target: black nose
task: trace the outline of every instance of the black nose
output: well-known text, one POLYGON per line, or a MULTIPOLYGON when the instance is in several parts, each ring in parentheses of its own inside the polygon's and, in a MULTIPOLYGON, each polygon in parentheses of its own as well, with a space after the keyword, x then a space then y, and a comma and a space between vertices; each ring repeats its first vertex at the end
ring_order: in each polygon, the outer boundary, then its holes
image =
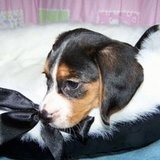
POLYGON ((40 116, 39 116, 42 121, 49 123, 52 121, 52 115, 47 112, 46 110, 42 110, 40 113, 40 116))

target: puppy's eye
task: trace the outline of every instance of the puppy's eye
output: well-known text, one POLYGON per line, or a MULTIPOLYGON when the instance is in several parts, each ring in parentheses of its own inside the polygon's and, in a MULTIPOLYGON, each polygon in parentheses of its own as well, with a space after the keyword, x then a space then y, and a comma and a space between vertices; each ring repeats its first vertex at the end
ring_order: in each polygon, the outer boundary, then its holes
POLYGON ((79 82, 71 80, 67 80, 65 81, 64 81, 62 86, 61 89, 62 92, 65 96, 75 98, 80 98, 84 95, 85 91, 84 90, 83 83, 81 82, 79 82))
POLYGON ((79 88, 80 84, 79 82, 71 81, 72 80, 67 80, 65 83, 65 88, 69 90, 75 90, 79 88))

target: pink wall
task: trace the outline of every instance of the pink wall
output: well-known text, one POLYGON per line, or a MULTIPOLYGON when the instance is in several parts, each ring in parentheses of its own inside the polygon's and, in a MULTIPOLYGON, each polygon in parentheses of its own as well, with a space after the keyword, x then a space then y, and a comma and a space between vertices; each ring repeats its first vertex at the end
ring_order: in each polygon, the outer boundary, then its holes
POLYGON ((122 23, 130 25, 142 25, 149 26, 155 24, 160 23, 160 0, 0 0, 0 28, 13 27, 21 26, 27 24, 40 24, 58 22, 64 21, 79 22, 89 22, 99 24, 117 24, 122 23))

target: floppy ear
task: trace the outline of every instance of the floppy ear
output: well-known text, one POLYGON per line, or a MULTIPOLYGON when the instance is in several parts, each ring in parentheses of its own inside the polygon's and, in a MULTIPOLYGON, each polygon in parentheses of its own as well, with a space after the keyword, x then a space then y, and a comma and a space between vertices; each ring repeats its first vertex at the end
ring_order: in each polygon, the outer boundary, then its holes
POLYGON ((121 110, 121 109, 127 105, 135 93, 138 87, 139 87, 143 80, 143 70, 141 66, 137 61, 135 57, 138 52, 136 49, 128 44, 119 42, 118 41, 114 41, 101 50, 100 50, 98 54, 96 54, 96 60, 98 64, 101 73, 103 86, 102 91, 102 101, 101 112, 102 120, 103 120, 105 124, 109 124, 109 119, 110 115, 117 111, 121 110))

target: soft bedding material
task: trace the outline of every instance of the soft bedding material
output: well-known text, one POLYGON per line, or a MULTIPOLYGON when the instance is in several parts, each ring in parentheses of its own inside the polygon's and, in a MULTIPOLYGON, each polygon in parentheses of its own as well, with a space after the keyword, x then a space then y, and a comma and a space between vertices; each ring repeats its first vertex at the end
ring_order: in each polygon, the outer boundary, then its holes
MULTIPOLYGON (((114 155, 110 155, 102 156, 103 157, 92 158, 92 160, 107 160, 105 159, 110 160, 153 160, 151 159, 155 160, 159 160, 160 154, 160 141, 158 141, 154 143, 149 145, 150 146, 147 146, 143 148, 128 152, 114 155)), ((3 160, 9 160, 8 158, 2 157, 0 159, 3 160)), ((85 159, 80 159, 83 160, 91 160, 91 158, 87 158, 85 159)))
MULTIPOLYGON (((159 160, 160 154, 160 141, 158 141, 154 143, 147 146, 143 148, 132 151, 127 152, 113 155, 109 155, 96 158, 91 159, 93 160, 107 160, 105 159, 110 160, 153 160, 151 159, 155 160, 159 160)), ((85 159, 82 160, 92 160, 89 158, 85 159)))
MULTIPOLYGON (((22 93, 36 103, 40 104, 46 92, 45 77, 42 73, 45 59, 54 41, 56 36, 60 33, 64 31, 78 27, 85 27, 102 33, 112 38, 127 42, 134 45, 139 38, 142 34, 146 28, 135 28, 124 26, 101 26, 97 25, 77 24, 65 24, 57 24, 46 26, 36 26, 25 28, 21 28, 13 30, 6 30, 0 31, 0 87, 10 88, 18 91, 22 93)), ((129 152, 114 155, 110 155, 97 158, 93 159, 105 160, 103 159, 114 160, 119 160, 124 159, 139 160, 139 159, 146 160, 151 160, 149 159, 159 160, 160 154, 160 141, 158 141, 143 148, 129 152)), ((152 44, 153 48, 157 43, 156 42, 152 44)))

